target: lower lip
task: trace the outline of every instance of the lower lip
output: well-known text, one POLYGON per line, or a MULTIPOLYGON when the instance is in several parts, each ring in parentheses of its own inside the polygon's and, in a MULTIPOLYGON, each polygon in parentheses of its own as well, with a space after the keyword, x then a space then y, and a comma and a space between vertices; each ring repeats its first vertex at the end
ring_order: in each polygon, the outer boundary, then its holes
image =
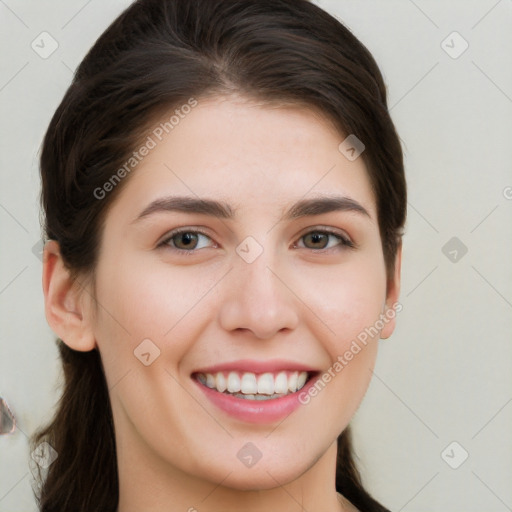
POLYGON ((318 375, 314 375, 299 391, 279 398, 267 400, 256 400, 244 399, 216 391, 200 383, 197 379, 193 379, 207 397, 216 406, 231 416, 241 421, 256 424, 266 424, 282 420, 288 416, 302 404, 299 400, 299 395, 307 394, 309 388, 313 386, 318 378, 318 375))

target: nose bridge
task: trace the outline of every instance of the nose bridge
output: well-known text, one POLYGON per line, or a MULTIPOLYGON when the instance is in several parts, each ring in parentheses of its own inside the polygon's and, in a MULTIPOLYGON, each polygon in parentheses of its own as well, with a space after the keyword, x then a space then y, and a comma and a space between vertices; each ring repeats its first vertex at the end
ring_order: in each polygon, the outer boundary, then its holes
POLYGON ((256 246, 252 240, 245 240, 237 249, 237 253, 233 259, 233 269, 230 273, 220 308, 220 323, 227 330, 244 329, 252 331, 257 338, 270 338, 282 329, 295 329, 298 319, 298 313, 293 294, 283 282, 284 278, 279 275, 276 251, 268 247, 256 246))
POLYGON ((239 292, 242 297, 248 297, 254 300, 262 300, 269 301, 267 304, 283 295, 282 290, 278 290, 281 284, 274 273, 271 269, 276 267, 275 263, 275 259, 272 255, 270 249, 267 249, 250 264, 246 260, 237 262, 238 270, 241 286, 239 292))

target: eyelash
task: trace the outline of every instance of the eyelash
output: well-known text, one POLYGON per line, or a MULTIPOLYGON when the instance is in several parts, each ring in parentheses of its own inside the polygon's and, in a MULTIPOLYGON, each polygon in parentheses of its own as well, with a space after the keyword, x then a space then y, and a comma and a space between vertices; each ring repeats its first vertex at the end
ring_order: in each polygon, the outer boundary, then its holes
MULTIPOLYGON (((307 232, 300 236, 299 240, 312 233, 330 235, 338 239, 340 243, 333 247, 321 249, 309 249, 310 250, 314 252, 324 252, 341 247, 351 248, 352 249, 356 247, 354 243, 349 238, 334 230, 327 228, 322 228, 320 229, 314 229, 307 232)), ((199 229, 180 228, 173 231, 163 240, 158 244, 158 248, 169 249, 178 253, 190 255, 196 253, 199 249, 186 250, 171 246, 169 242, 175 237, 181 234, 185 233, 200 234, 212 240, 205 232, 199 229)), ((307 249, 307 247, 299 247, 307 249)))

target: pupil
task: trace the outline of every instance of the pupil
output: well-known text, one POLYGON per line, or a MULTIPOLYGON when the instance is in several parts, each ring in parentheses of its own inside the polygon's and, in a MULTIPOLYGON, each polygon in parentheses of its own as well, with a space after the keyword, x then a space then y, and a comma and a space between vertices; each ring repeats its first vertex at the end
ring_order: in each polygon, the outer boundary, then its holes
POLYGON ((197 237, 197 235, 190 233, 181 233, 183 234, 179 235, 179 241, 178 239, 179 244, 182 244, 187 248, 196 241, 197 237))
POLYGON ((315 233, 309 235, 313 244, 318 244, 322 245, 322 241, 324 241, 325 243, 326 236, 325 234, 319 233, 315 233))

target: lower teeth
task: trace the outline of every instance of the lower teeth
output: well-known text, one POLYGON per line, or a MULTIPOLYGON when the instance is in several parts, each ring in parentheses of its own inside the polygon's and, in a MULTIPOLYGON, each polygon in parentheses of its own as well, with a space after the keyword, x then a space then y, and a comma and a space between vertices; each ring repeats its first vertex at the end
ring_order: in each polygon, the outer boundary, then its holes
POLYGON ((224 392, 224 394, 226 394, 239 398, 253 400, 270 400, 286 396, 286 394, 261 395, 257 394, 252 394, 234 393, 224 392))

